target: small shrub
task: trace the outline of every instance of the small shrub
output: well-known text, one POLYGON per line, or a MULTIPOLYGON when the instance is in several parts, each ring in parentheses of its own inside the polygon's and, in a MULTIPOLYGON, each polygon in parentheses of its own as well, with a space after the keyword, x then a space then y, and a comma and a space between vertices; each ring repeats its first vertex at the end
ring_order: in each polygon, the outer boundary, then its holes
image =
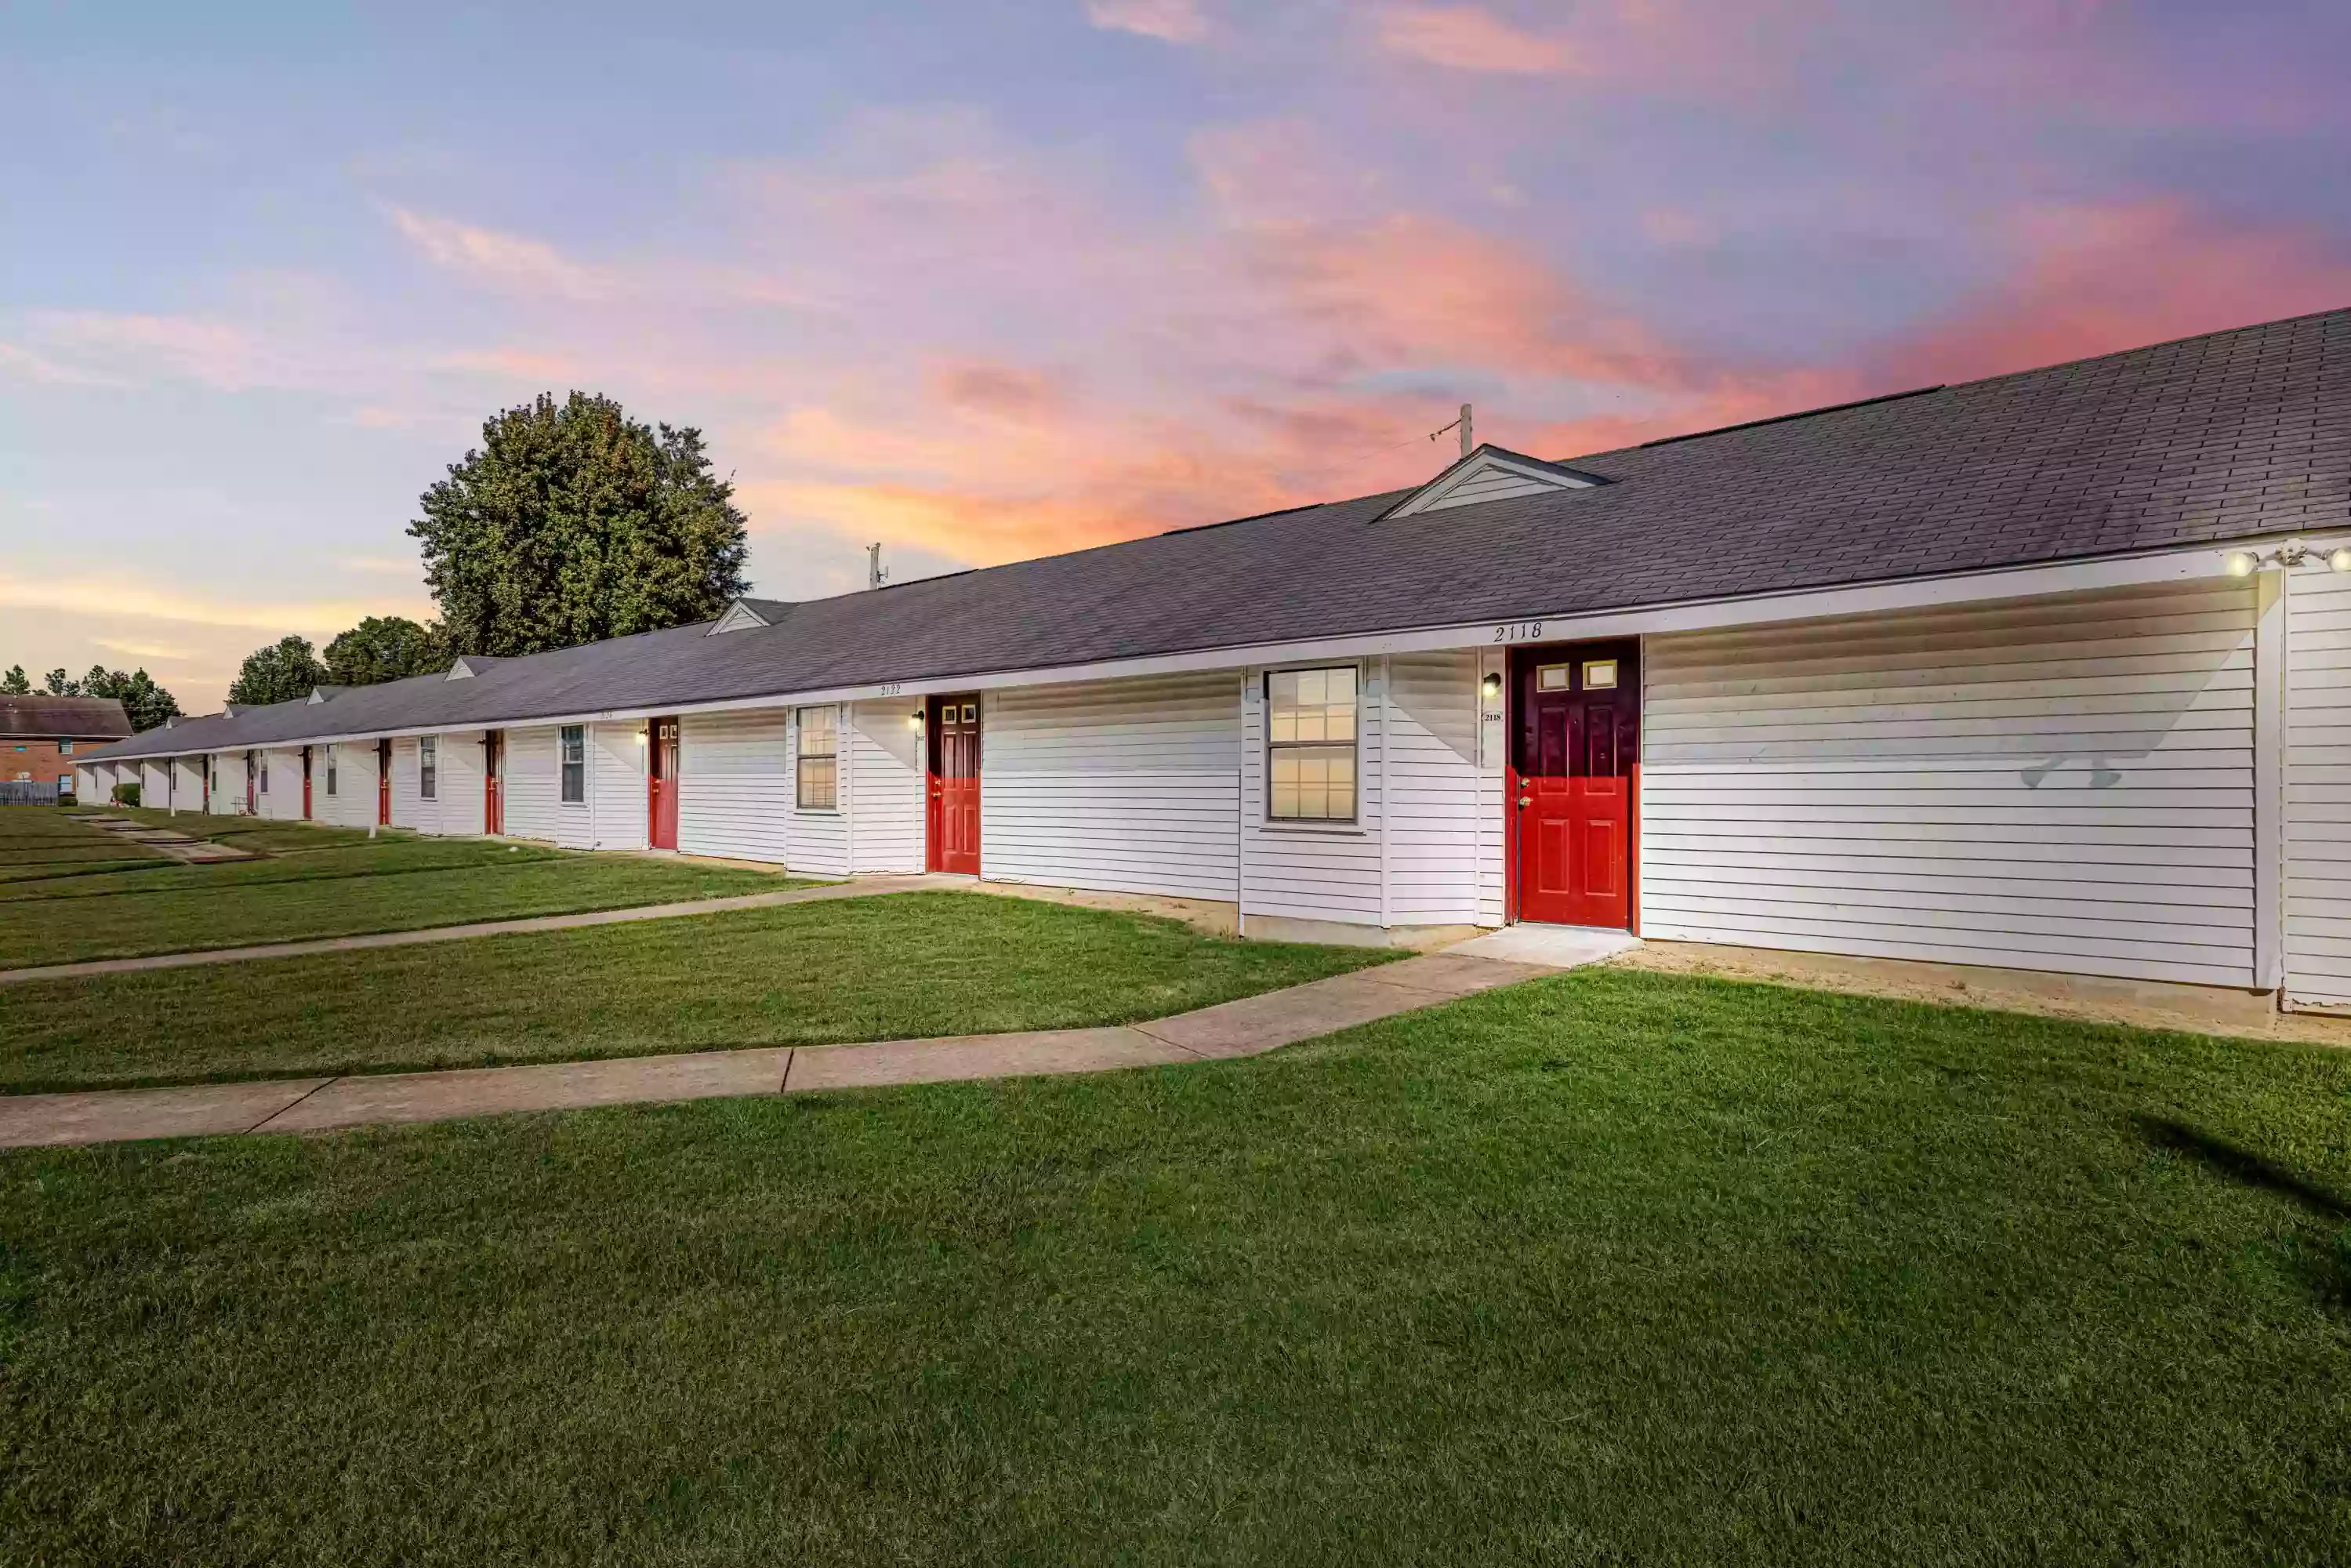
POLYGON ((141 804, 141 784, 134 783, 119 783, 113 786, 111 795, 112 803, 122 806, 135 808, 141 804))

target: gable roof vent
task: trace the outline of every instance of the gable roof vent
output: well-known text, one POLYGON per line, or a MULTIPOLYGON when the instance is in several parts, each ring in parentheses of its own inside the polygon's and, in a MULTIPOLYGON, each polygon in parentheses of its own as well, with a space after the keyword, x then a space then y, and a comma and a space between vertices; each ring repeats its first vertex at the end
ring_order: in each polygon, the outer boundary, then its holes
POLYGON ((317 705, 325 703, 346 689, 343 685, 319 685, 314 686, 308 701, 310 705, 317 705))
POLYGON ((770 622, 751 606, 750 601, 737 598, 710 628, 706 636, 769 625, 770 622))
POLYGON ((1607 482, 1599 476, 1482 444, 1384 514, 1383 518, 1394 518, 1487 502, 1563 490, 1589 488, 1607 482))
POLYGON ((449 680, 475 678, 504 660, 499 657, 481 655, 466 655, 456 658, 444 677, 449 680))

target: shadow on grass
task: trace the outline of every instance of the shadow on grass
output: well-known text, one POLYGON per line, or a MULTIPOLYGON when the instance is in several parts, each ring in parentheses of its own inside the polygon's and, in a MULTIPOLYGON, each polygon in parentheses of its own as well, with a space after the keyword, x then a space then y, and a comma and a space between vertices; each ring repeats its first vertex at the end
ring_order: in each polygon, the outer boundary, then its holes
POLYGON ((2262 1156, 2177 1121, 2143 1115, 2134 1118, 2149 1141, 2157 1146, 2183 1154, 2213 1170, 2243 1184, 2285 1196, 2316 1217, 2339 1220, 2351 1219, 2351 1202, 2336 1193, 2314 1184, 2262 1156))

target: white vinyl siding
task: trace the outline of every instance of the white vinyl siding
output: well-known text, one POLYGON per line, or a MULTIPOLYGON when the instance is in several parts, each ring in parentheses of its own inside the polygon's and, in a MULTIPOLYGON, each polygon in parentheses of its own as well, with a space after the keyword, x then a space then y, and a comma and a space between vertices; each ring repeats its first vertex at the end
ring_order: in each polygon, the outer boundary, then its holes
POLYGON ((153 808, 168 808, 172 802, 172 772, 167 759, 143 761, 140 769, 142 805, 153 808))
POLYGON ((564 818, 567 811, 583 817, 580 837, 584 840, 584 812, 580 807, 561 808, 558 799, 559 785, 557 760, 557 730, 553 726, 507 729, 503 789, 504 831, 507 835, 556 842, 564 841, 564 818))
MULTIPOLYGON (((1479 894, 1480 873, 1489 864, 1499 874, 1501 836, 1498 815, 1480 819, 1480 810, 1498 810, 1499 802, 1481 803, 1480 680, 1485 661, 1474 651, 1394 656, 1390 664, 1387 767, 1391 798, 1387 853, 1389 924, 1405 926, 1476 925, 1485 921, 1479 894)), ((1492 918, 1499 923, 1499 899, 1492 918)))
MULTIPOLYGON (((836 791, 840 804, 832 810, 794 808, 789 824, 788 866, 793 871, 819 876, 846 876, 850 871, 846 755, 843 735, 846 709, 834 708, 837 717, 834 738, 836 750, 836 791)), ((797 724, 787 730, 787 771, 797 778, 799 729, 797 724)))
POLYGON ((1799 626, 1652 638, 1646 643, 1639 841, 1642 933, 1646 936, 2238 986, 2253 983, 2252 588, 2221 580, 2006 604, 1884 615, 1799 626))
POLYGON ((375 770, 376 753, 372 742, 321 746, 316 749, 317 813, 320 820, 340 826, 365 827, 374 821, 377 806, 375 770), (325 792, 329 763, 334 768, 337 789, 333 796, 325 792))
POLYGON ((1237 898, 1240 695, 1236 675, 1227 672, 995 691, 989 695, 983 735, 981 805, 984 870, 989 879, 1098 890, 1229 901, 1237 898))
POLYGON ((681 719, 678 844, 680 852, 785 863, 789 857, 789 830, 792 816, 792 789, 788 737, 789 709, 688 715, 681 719))
POLYGON ((299 749, 268 748, 260 755, 267 769, 267 789, 256 795, 261 815, 265 820, 295 821, 302 817, 302 777, 299 749))
POLYGON ((175 800, 177 810, 183 811, 202 811, 204 800, 204 758, 184 758, 174 762, 176 790, 175 800))
POLYGON ((616 722, 590 725, 588 739, 591 848, 632 850, 647 848, 649 807, 643 723, 616 722))
POLYGON ((1240 915, 1276 916, 1378 926, 1385 924, 1379 835, 1382 826, 1384 706, 1377 661, 1372 661, 1356 685, 1361 699, 1357 740, 1358 821, 1350 824, 1291 823, 1267 821, 1264 679, 1261 668, 1247 671, 1241 753, 1243 770, 1239 830, 1242 859, 1240 915))
MULTIPOLYGON (((926 797, 923 730, 907 720, 916 704, 906 699, 851 704, 841 745, 849 799, 844 810, 851 841, 851 869, 857 873, 919 873, 925 868, 926 797)), ((986 800, 987 751, 983 734, 981 800, 986 800)), ((986 873, 987 850, 982 832, 982 869, 986 873)))
POLYGON ((433 803, 421 801, 419 794, 419 741, 413 737, 396 738, 393 743, 393 771, 392 823, 397 827, 420 830, 423 823, 423 814, 433 803))
POLYGON ((2284 988, 2289 1003, 2333 1008, 2351 1007, 2351 576, 2305 570, 2289 574, 2286 629, 2283 872, 2284 988))

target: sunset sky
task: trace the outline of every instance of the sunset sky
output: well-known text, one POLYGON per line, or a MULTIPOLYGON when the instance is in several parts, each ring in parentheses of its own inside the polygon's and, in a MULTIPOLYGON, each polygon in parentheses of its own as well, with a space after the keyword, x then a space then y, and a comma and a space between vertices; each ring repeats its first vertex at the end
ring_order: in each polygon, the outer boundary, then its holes
POLYGON ((855 588, 876 538, 900 577, 1043 553, 1426 478, 1452 451, 1422 438, 1470 400, 1483 437, 1549 456, 2351 302, 2351 6, 2338 1, 2128 4, 2116 0, 1615 0, 1555 5, 1275 4, 1275 0, 967 0, 947 6, 574 3, 562 5, 0 5, 0 665, 146 665, 193 712, 215 708, 241 654, 289 631, 323 639, 367 612, 430 613, 407 526, 418 494, 475 440, 484 416, 543 389, 605 391, 644 417, 702 426, 751 517, 756 591, 790 599, 855 588))

